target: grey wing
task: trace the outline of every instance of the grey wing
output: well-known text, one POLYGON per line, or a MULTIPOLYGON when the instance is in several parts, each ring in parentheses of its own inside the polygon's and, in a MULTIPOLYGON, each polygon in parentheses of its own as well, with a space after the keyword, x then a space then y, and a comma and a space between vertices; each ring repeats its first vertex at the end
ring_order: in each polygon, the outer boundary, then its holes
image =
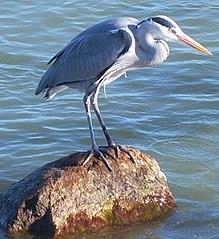
POLYGON ((131 44, 131 36, 125 30, 119 29, 113 24, 105 22, 89 28, 80 34, 75 38, 62 50, 55 55, 48 63, 54 62, 44 75, 41 80, 36 90, 35 94, 39 94, 41 92, 45 89, 54 87, 58 85, 62 85, 74 82, 82 81, 96 78, 100 76, 102 72, 112 65, 120 55, 125 53, 129 48, 131 44))

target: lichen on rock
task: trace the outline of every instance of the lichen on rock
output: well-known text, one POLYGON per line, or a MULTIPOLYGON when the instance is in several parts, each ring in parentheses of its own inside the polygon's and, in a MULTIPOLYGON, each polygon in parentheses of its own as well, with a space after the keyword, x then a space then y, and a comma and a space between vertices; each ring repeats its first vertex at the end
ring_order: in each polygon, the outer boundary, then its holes
MULTIPOLYGON (((121 151, 118 160, 108 159, 114 172, 109 172, 103 162, 94 157, 84 166, 81 164, 89 152, 83 152, 75 153, 48 164, 38 169, 21 181, 14 184, 6 191, 0 195, 0 227, 10 232, 21 231, 26 231, 39 234, 39 233, 55 235, 73 232, 78 232, 90 230, 97 230, 106 226, 129 224, 151 220, 165 216, 175 205, 173 196, 168 186, 166 178, 156 161, 148 155, 143 154, 139 150, 129 147, 128 150, 136 159, 136 163, 132 162, 127 154, 121 151)), ((113 149, 108 148, 110 155, 115 153, 113 149)))

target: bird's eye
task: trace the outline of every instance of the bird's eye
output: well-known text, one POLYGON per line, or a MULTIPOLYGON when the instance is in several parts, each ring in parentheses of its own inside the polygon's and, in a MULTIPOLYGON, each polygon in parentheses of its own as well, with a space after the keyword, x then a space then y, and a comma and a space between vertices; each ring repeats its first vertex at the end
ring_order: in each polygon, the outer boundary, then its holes
POLYGON ((176 29, 174 28, 170 28, 170 31, 175 34, 176 34, 176 29))

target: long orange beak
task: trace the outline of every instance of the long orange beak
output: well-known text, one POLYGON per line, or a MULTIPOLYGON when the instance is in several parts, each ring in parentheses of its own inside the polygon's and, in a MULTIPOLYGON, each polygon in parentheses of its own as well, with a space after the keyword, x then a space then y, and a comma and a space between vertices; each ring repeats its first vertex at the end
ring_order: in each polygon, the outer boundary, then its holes
POLYGON ((202 52, 208 55, 212 55, 212 53, 202 45, 193 39, 189 36, 184 33, 181 35, 177 35, 178 39, 182 42, 202 52))

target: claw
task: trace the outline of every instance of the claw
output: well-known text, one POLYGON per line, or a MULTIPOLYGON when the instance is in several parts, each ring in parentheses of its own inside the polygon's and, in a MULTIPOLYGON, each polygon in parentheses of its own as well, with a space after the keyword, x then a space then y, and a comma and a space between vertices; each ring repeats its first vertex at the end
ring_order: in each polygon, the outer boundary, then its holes
POLYGON ((116 157, 107 150, 108 147, 104 146, 99 147, 101 148, 101 152, 102 152, 106 155, 114 160, 118 160, 116 159, 118 158, 116 154, 116 157))
MULTIPOLYGON (((106 158, 98 147, 92 147, 92 148, 89 153, 89 154, 85 160, 84 159, 83 165, 84 165, 93 157, 91 156, 95 156, 99 159, 103 161, 103 162, 111 173, 112 171, 112 169, 108 162, 106 158)), ((109 153, 105 153, 108 154, 109 156, 109 153)))
POLYGON ((135 159, 131 153, 130 154, 129 150, 125 149, 124 146, 118 145, 119 149, 129 155, 130 159, 132 162, 133 163, 135 164, 135 159))
POLYGON ((130 150, 125 149, 125 147, 120 145, 113 144, 112 143, 109 147, 113 148, 115 151, 116 156, 118 159, 120 152, 121 151, 122 151, 127 154, 128 154, 128 155, 130 158, 131 161, 133 161, 131 162, 135 164, 135 159, 129 151, 130 150))

